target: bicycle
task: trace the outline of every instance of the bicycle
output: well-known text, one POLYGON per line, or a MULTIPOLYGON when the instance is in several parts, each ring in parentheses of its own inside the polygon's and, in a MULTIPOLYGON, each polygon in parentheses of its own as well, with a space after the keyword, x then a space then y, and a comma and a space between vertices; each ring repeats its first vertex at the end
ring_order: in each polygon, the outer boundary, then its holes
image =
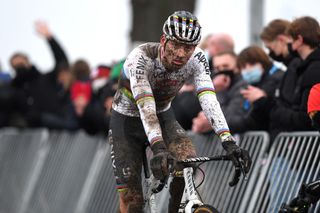
POLYGON ((279 213, 308 213, 312 205, 316 205, 316 204, 320 199, 320 194, 319 196, 320 190, 320 180, 316 180, 308 184, 303 183, 300 188, 297 197, 293 198, 289 203, 290 204, 283 203, 280 210, 279 209, 279 213))
MULTIPOLYGON (((158 213, 156 202, 156 197, 155 195, 161 191, 167 183, 170 177, 179 176, 183 175, 185 183, 185 187, 183 195, 181 200, 180 207, 178 212, 185 213, 219 213, 217 209, 210 205, 204 203, 202 199, 195 186, 193 175, 194 173, 192 165, 196 163, 201 163, 195 167, 204 173, 199 167, 202 163, 210 161, 230 161, 229 156, 225 155, 218 155, 220 156, 206 157, 199 157, 191 158, 174 162, 177 164, 183 165, 183 171, 174 171, 173 161, 169 162, 170 174, 165 180, 161 181, 157 181, 149 171, 146 155, 143 161, 144 166, 145 180, 145 189, 146 187, 145 199, 146 209, 151 213, 158 213)), ((230 186, 235 186, 239 181, 242 172, 246 180, 246 175, 240 161, 240 166, 235 167, 235 171, 234 175, 232 179, 229 183, 230 186)), ((198 186, 199 187, 204 180, 205 176, 198 186)))

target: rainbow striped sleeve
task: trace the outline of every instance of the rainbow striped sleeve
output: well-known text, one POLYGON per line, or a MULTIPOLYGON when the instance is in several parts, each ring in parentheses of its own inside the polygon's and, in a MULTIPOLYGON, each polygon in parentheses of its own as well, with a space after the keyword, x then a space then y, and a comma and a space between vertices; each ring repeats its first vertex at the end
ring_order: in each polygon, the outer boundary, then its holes
POLYGON ((158 142, 163 141, 163 140, 161 136, 157 136, 150 139, 150 144, 151 146, 158 142))
POLYGON ((226 138, 227 137, 231 136, 230 130, 228 129, 221 129, 216 132, 218 136, 222 139, 226 138))
POLYGON ((208 87, 203 87, 205 88, 200 88, 197 90, 197 94, 198 98, 199 98, 204 95, 207 94, 211 94, 215 95, 216 93, 214 88, 208 87))
POLYGON ((135 100, 137 105, 139 105, 145 103, 145 102, 150 100, 154 100, 154 98, 153 94, 148 92, 143 92, 145 93, 141 93, 134 97, 135 100))
POLYGON ((128 190, 128 188, 126 184, 123 184, 117 183, 116 186, 117 191, 120 192, 124 192, 128 190))

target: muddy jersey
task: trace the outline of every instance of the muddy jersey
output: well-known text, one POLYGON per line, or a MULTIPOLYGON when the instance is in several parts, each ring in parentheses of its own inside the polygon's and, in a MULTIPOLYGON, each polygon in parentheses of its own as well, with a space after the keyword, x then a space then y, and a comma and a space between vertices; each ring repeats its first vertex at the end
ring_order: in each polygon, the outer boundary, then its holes
POLYGON ((157 116, 158 113, 166 111, 170 108, 171 102, 186 80, 193 79, 201 106, 204 112, 211 124, 215 132, 221 137, 222 141, 230 137, 229 129, 224 116, 221 110, 219 102, 217 101, 215 92, 211 78, 208 63, 202 50, 197 48, 186 64, 178 70, 168 71, 162 64, 160 60, 160 43, 146 43, 134 49, 127 58, 124 64, 119 81, 119 87, 115 95, 112 107, 116 111, 127 116, 140 117, 142 121, 148 139, 151 144, 163 140, 161 130, 157 116))

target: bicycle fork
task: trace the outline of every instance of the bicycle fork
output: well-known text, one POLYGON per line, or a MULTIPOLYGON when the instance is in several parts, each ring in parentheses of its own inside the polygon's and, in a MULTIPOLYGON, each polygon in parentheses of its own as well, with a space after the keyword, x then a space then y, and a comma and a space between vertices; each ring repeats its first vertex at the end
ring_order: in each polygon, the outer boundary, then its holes
POLYGON ((185 189, 182 200, 182 201, 185 201, 180 203, 182 203, 186 202, 185 204, 184 210, 179 210, 179 212, 192 213, 192 207, 196 206, 200 206, 204 204, 203 203, 195 188, 193 177, 193 169, 192 167, 188 167, 183 169, 184 178, 185 182, 185 189))

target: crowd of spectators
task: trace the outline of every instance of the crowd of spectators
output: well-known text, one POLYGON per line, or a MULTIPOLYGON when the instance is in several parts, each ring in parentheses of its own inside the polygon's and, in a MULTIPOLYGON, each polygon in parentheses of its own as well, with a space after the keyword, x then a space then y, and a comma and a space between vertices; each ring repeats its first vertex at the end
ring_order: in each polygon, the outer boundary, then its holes
MULTIPOLYGON (((236 54, 234 48, 236 44, 231 36, 225 33, 211 34, 204 38, 199 46, 204 50, 208 59, 217 96, 230 128, 233 133, 241 133, 251 130, 263 130, 268 131, 273 139, 280 131, 313 130, 307 111, 307 101, 309 92, 312 86, 320 82, 320 48, 320 29, 318 21, 312 17, 304 16, 291 21, 279 19, 272 20, 259 35, 265 47, 250 45, 236 54), (282 68, 278 67, 279 62, 283 64, 282 68)), ((110 111, 114 94, 117 88, 117 79, 120 74, 124 60, 111 66, 102 65, 92 68, 87 60, 79 59, 71 63, 61 45, 46 24, 42 22, 36 22, 36 30, 41 37, 46 40, 52 52, 55 62, 53 69, 46 72, 37 70, 36 65, 32 64, 27 54, 18 52, 14 53, 9 61, 14 72, 13 76, 0 71, 0 127, 11 126, 22 128, 34 128, 43 127, 51 129, 76 131, 74 130, 83 129, 90 134, 101 134, 106 136, 108 130, 110 111)), ((173 100, 172 107, 179 122, 185 129, 198 133, 205 134, 212 131, 210 126, 201 108, 195 93, 192 78, 182 88, 177 97, 173 100)))
POLYGON ((119 71, 109 66, 100 65, 96 68, 92 69, 86 60, 79 59, 72 63, 70 63, 66 53, 46 23, 42 22, 36 22, 35 27, 38 34, 45 39, 51 50, 54 58, 54 67, 48 71, 41 71, 32 63, 27 54, 19 52, 14 53, 10 59, 10 64, 14 72, 12 76, 8 74, 1 72, 0 79, 0 127, 11 126, 21 128, 39 128, 43 127, 49 129, 74 131, 79 129, 83 129, 90 134, 102 134, 106 136, 108 130, 111 105, 113 96, 116 90, 117 77, 119 71))
MULTIPOLYGON (((320 74, 319 70, 320 60, 319 54, 320 40, 320 27, 318 22, 314 17, 304 16, 291 21, 280 19, 273 20, 265 26, 260 34, 260 38, 264 45, 263 47, 251 45, 241 50, 239 54, 234 53, 234 40, 227 34, 213 34, 205 38, 200 46, 206 52, 212 68, 212 79, 216 90, 217 96, 230 128, 233 133, 241 133, 252 130, 263 130, 269 132, 272 141, 278 133, 294 131, 310 131, 315 130, 308 116, 307 109, 308 94, 312 86, 320 82, 320 74), (219 45, 215 41, 220 41, 219 45)), ((187 124, 185 128, 201 134, 211 133, 212 130, 208 121, 195 100, 196 96, 193 90, 192 83, 188 82, 176 99, 183 99, 183 104, 173 103, 174 111, 180 116, 176 117, 180 123, 187 124), (188 114, 184 111, 192 111, 192 117, 179 115, 181 113, 188 114), (188 100, 184 94, 188 92, 188 100)))

